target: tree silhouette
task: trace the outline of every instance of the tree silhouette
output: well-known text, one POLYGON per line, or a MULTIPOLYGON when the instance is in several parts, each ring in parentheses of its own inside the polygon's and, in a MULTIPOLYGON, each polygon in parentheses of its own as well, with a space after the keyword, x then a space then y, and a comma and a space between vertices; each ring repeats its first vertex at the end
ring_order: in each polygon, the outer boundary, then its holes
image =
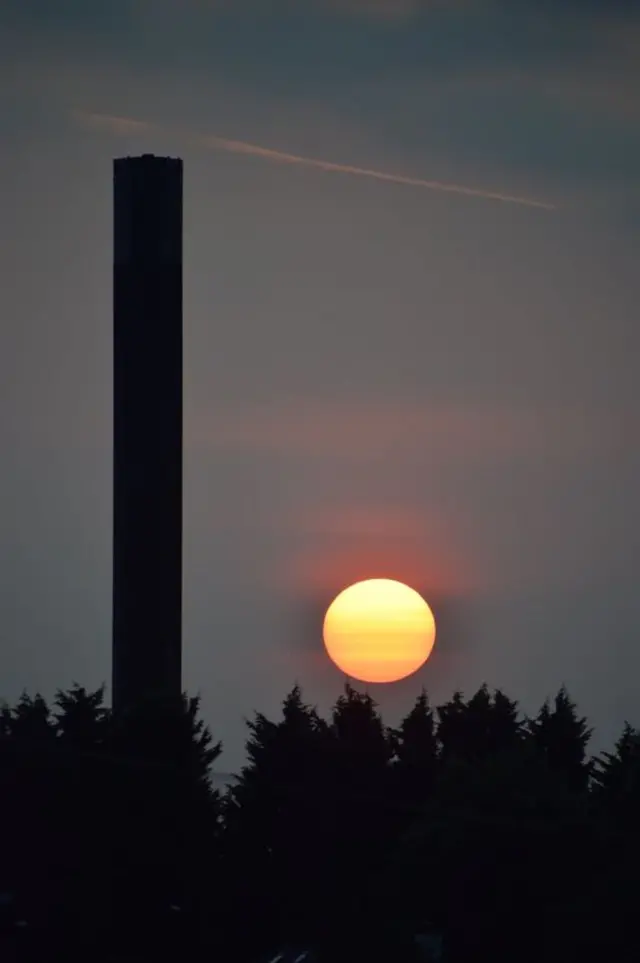
POLYGON ((593 857, 592 827, 586 800, 560 786, 534 748, 520 744, 512 750, 499 752, 473 762, 453 762, 441 776, 436 794, 400 844, 399 885, 403 887, 403 904, 411 907, 416 927, 431 922, 442 931, 452 960, 477 961, 484 959, 534 961, 549 953, 549 941, 558 942, 567 921, 580 909, 591 882, 589 862, 593 857))
POLYGON ((48 881, 51 891, 48 901, 49 915, 46 926, 46 939, 53 943, 67 943, 73 933, 73 945, 66 949, 67 954, 80 953, 90 944, 93 932, 108 924, 109 879, 101 856, 104 834, 109 832, 110 811, 107 805, 109 783, 104 764, 104 742, 108 731, 109 714, 104 704, 104 686, 93 692, 75 683, 68 691, 58 690, 55 696, 51 724, 54 740, 51 757, 53 765, 49 818, 57 828, 52 836, 52 870, 48 881))
POLYGON ((110 718, 109 710, 104 706, 104 685, 92 692, 75 683, 68 691, 58 690, 54 701, 57 713, 54 709, 54 727, 56 735, 62 747, 83 751, 97 750, 103 746, 107 737, 110 718))
POLYGON ((394 750, 392 733, 384 726, 375 700, 367 693, 358 692, 347 682, 331 713, 331 748, 328 778, 331 787, 333 832, 333 879, 330 892, 329 913, 342 941, 349 935, 358 942, 366 930, 366 919, 381 920, 384 913, 384 892, 380 883, 393 835, 391 766, 394 750))
POLYGON ((596 791, 611 804, 621 804, 633 799, 637 802, 640 798, 640 733, 626 721, 622 732, 612 752, 603 751, 594 761, 593 776, 596 791))
POLYGON ((427 692, 423 689, 409 713, 404 717, 398 728, 391 733, 394 753, 393 779, 394 783, 394 795, 399 804, 399 811, 404 811, 405 823, 410 811, 425 804, 434 790, 437 776, 438 758, 438 746, 434 714, 430 707, 427 692))
POLYGON ((328 728, 315 709, 303 702, 301 689, 296 685, 283 700, 281 720, 275 723, 259 712, 246 723, 249 734, 246 746, 248 762, 229 791, 225 809, 225 875, 232 880, 233 905, 229 910, 229 919, 234 920, 236 946, 241 922, 236 916, 246 905, 252 905, 255 918, 260 923, 261 935, 256 941, 256 932, 246 931, 246 951, 266 949, 285 937, 295 942, 317 937, 318 902, 322 897, 328 853, 325 768, 327 758, 328 728), (305 866, 313 868, 302 887, 299 877, 305 866))
POLYGON ((172 903, 191 914, 192 927, 203 914, 200 902, 211 889, 206 885, 219 823, 219 800, 211 785, 209 768, 221 751, 198 716, 199 699, 182 700, 178 706, 146 705, 124 719, 113 720, 103 703, 103 689, 91 692, 76 684, 69 690, 56 692, 54 714, 40 695, 30 698, 25 692, 14 708, 3 711, 0 770, 3 811, 3 867, 7 887, 18 896, 29 922, 33 953, 64 946, 65 957, 85 954, 98 933, 103 933, 102 949, 129 931, 141 948, 155 931, 165 943, 172 903))
POLYGON ((640 733, 627 722, 612 752, 603 752, 593 763, 593 795, 600 824, 604 857, 601 861, 596 897, 599 944, 611 958, 628 960, 640 958, 640 938, 635 920, 636 908, 636 894, 640 885, 640 830, 638 824, 638 807, 640 803, 640 733))
POLYGON ((545 759, 550 771, 568 787, 575 791, 585 791, 588 786, 593 763, 587 759, 586 750, 592 731, 588 726, 586 718, 578 716, 575 703, 571 699, 566 689, 563 685, 555 697, 552 708, 548 700, 544 703, 535 719, 528 721, 528 732, 535 746, 545 759))
POLYGON ((211 786, 210 768, 221 752, 221 745, 213 741, 210 731, 198 717, 200 699, 183 697, 178 700, 150 700, 122 716, 114 716, 105 744, 109 781, 108 805, 113 829, 109 841, 109 872, 114 903, 112 911, 117 923, 116 932, 127 932, 139 951, 154 952, 166 949, 168 936, 174 929, 173 914, 179 912, 181 920, 191 916, 193 929, 203 926, 204 898, 211 890, 209 879, 219 825, 220 799, 211 786))
POLYGON ((440 756, 443 763, 474 763, 496 753, 514 750, 521 741, 523 725, 519 719, 517 703, 511 700, 498 689, 492 695, 485 683, 466 703, 461 692, 456 692, 450 701, 437 708, 438 720, 437 737, 440 744, 440 756))
MULTIPOLYGON (((5 889, 29 924, 23 959, 102 959, 119 952, 155 961, 186 953, 251 963, 288 946, 315 949, 318 963, 363 959, 416 961, 415 932, 442 934, 446 963, 616 960, 625 963, 640 956, 634 908, 640 868, 640 735, 628 722, 612 750, 587 759, 590 730, 564 688, 523 725, 515 700, 484 685, 466 701, 459 691, 434 711, 424 690, 394 731, 387 728, 371 695, 346 684, 327 720, 305 702, 297 685, 286 695, 277 721, 257 712, 247 723, 247 762, 223 799, 213 788, 210 771, 221 751, 201 717, 199 699, 155 700, 115 717, 104 704, 104 692, 76 685, 56 692, 51 709, 43 696, 23 693, 15 705, 0 709, 0 906, 5 889)), ((4 913, 3 925, 16 950, 14 911, 4 913)))
POLYGON ((2 802, 2 818, 0 822, 0 851, 2 855, 2 874, 7 891, 14 893, 33 926, 45 925, 50 916, 51 894, 55 887, 58 846, 56 835, 51 830, 51 820, 55 821, 58 810, 59 781, 55 751, 55 731, 49 705, 39 692, 32 698, 24 691, 15 706, 3 708, 3 736, 0 751, 0 798, 2 802), (33 859, 38 858, 35 872, 33 859))
POLYGON ((389 732, 384 726, 375 701, 367 692, 361 694, 346 682, 343 694, 339 697, 333 710, 331 729, 335 742, 336 759, 343 775, 348 782, 365 789, 371 786, 378 788, 386 781, 387 768, 393 756, 393 747, 389 732))
POLYGON ((440 758, 444 766, 456 759, 464 759, 469 755, 468 744, 468 732, 466 710, 466 704, 461 691, 456 690, 449 701, 437 707, 436 711, 438 723, 437 728, 437 737, 440 749, 440 758))
POLYGON ((55 729, 49 705, 39 692, 33 698, 23 691, 14 709, 4 710, 4 725, 11 740, 25 749, 30 748, 34 749, 49 746, 55 737, 55 729))
POLYGON ((11 733, 12 715, 11 708, 7 703, 3 703, 0 707, 0 740, 4 740, 8 739, 11 733))

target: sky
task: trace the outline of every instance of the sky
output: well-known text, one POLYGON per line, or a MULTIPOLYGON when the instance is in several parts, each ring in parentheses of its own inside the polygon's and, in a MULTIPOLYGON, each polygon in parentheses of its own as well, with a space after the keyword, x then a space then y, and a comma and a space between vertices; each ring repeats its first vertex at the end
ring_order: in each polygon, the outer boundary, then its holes
POLYGON ((255 709, 274 715, 294 681, 325 712, 344 682, 323 652, 320 621, 333 596, 352 580, 384 576, 406 580, 433 605, 439 629, 434 653, 422 671, 400 684, 369 687, 392 724, 425 685, 435 703, 482 684, 502 687, 532 713, 564 683, 595 726, 594 748, 609 745, 626 719, 640 726, 640 591, 638 327, 640 211, 640 2, 616 0, 112 0, 108 5, 72 0, 0 0, 0 602, 2 617, 0 699, 15 700, 23 688, 49 695, 75 681, 92 688, 110 680, 112 379, 112 158, 147 151, 185 158, 185 328, 184 683, 225 748, 221 766, 235 770, 243 761, 244 720, 255 709))

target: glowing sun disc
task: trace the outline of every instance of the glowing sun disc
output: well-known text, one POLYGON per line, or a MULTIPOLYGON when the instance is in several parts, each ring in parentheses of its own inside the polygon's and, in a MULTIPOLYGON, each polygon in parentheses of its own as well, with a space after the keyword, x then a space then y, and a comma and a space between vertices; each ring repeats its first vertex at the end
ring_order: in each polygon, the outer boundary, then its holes
POLYGON ((417 592, 403 583, 389 579, 370 579, 353 584, 341 592, 330 605, 324 618, 323 635, 326 651, 336 666, 348 676, 363 682, 394 682, 411 675, 426 662, 434 646, 436 633, 434 616, 429 606, 417 592))

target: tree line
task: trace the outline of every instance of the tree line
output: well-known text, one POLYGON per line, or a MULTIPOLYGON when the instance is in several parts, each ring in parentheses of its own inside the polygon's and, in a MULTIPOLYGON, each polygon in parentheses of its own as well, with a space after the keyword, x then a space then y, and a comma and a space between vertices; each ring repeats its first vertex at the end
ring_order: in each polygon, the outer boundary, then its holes
POLYGON ((385 725, 374 698, 347 683, 327 719, 306 702, 298 685, 287 694, 277 720, 258 713, 247 721, 246 764, 223 793, 214 787, 211 776, 222 749, 200 717, 199 698, 184 696, 177 705, 158 701, 117 718, 104 703, 104 690, 89 691, 78 685, 57 693, 50 706, 41 695, 26 695, 0 712, 0 890, 12 898, 0 904, 4 947, 18 959, 171 959, 182 956, 251 963, 272 957, 284 946, 313 947, 319 963, 420 960, 416 934, 439 934, 446 963, 606 960, 615 963, 640 959, 640 936, 634 919, 640 872, 640 734, 627 723, 611 752, 589 755, 590 728, 564 687, 530 718, 504 693, 484 686, 468 698, 457 691, 447 703, 433 707, 423 690, 397 728, 385 725))

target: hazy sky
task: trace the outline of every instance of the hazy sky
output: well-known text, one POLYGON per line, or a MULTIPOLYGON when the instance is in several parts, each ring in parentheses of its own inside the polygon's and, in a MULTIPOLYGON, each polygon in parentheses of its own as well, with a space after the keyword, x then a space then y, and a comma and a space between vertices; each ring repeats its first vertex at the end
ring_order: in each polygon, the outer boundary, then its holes
POLYGON ((0 0, 0 438, 1 442, 0 583, 3 640, 0 658, 0 696, 110 680, 111 577, 112 157, 147 151, 180 155, 185 160, 185 685, 203 696, 205 716, 227 748, 222 765, 232 769, 242 760, 243 718, 255 708, 271 713, 296 679, 324 710, 343 683, 323 654, 320 625, 324 607, 347 581, 380 574, 407 580, 433 602, 441 634, 425 670, 399 686, 373 687, 391 723, 425 683, 435 701, 482 684, 502 686, 531 712, 564 681, 597 727, 598 745, 613 738, 625 717, 640 725, 639 454, 640 4, 630 0, 217 0, 0 0), (548 209, 280 161, 230 141, 358 168, 545 202, 548 209))

